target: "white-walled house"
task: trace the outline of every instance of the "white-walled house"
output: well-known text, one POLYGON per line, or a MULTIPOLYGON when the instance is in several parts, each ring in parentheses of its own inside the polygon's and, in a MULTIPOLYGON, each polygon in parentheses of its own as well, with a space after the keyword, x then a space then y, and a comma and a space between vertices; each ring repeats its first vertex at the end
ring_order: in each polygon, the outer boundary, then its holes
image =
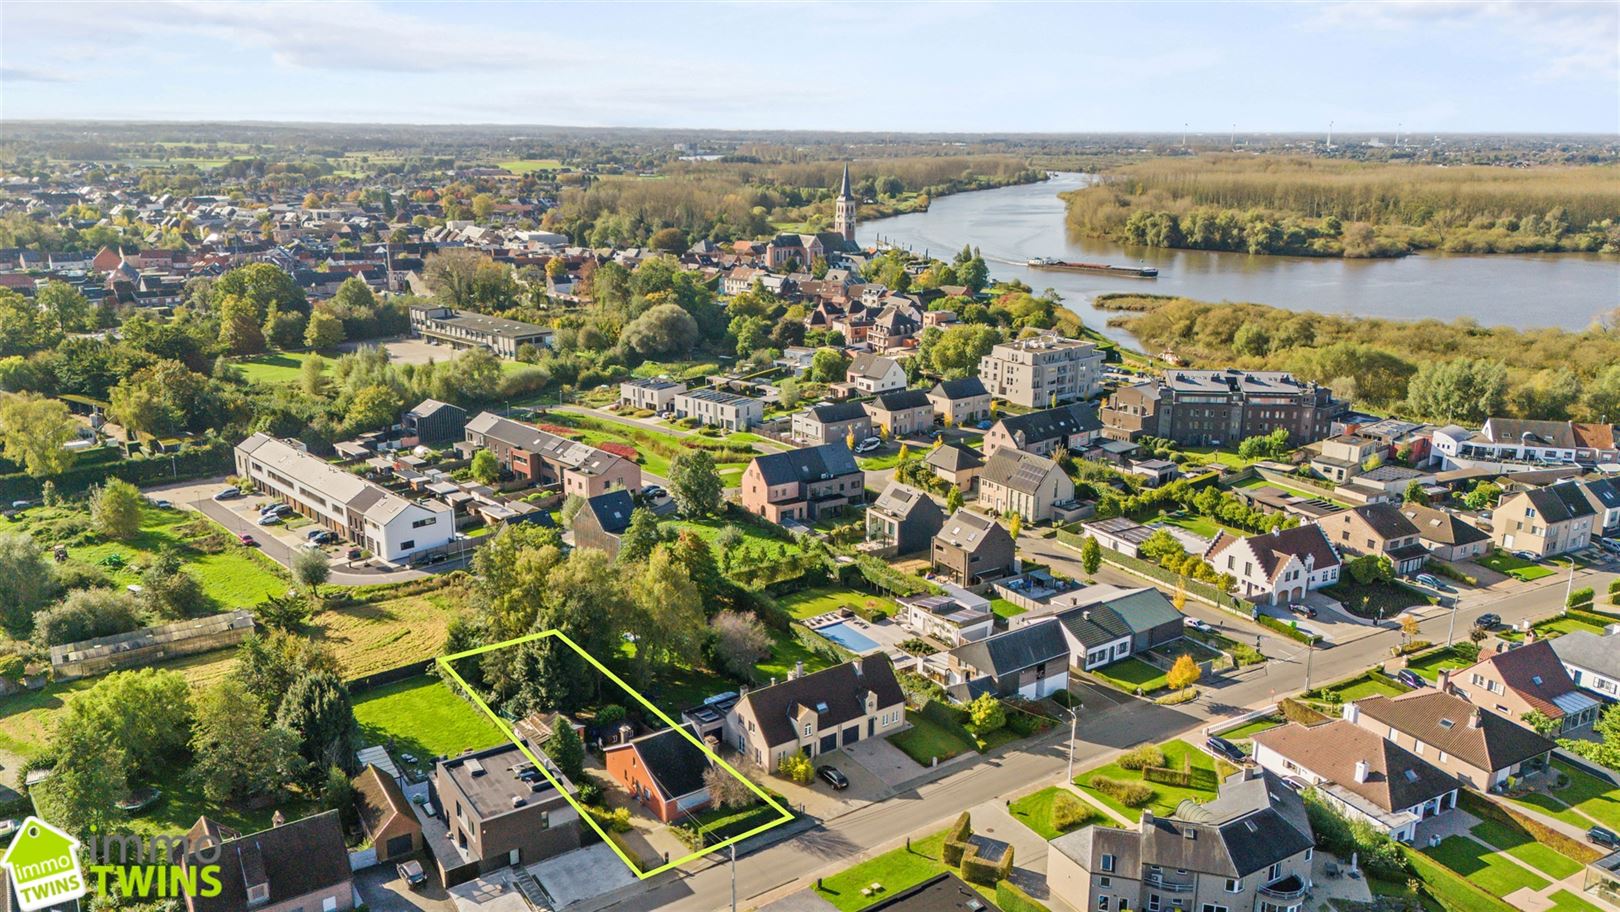
POLYGON ((1222 531, 1204 555, 1217 572, 1231 574, 1237 581, 1237 593, 1250 600, 1281 604, 1300 599, 1306 593, 1338 582, 1341 567, 1340 558, 1323 530, 1314 523, 1243 538, 1222 531))

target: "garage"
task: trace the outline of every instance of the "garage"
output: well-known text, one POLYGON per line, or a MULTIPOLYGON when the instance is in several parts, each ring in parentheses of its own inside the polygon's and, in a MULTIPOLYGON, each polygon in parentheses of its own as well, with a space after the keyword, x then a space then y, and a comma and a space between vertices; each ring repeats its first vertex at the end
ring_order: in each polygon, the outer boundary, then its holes
POLYGON ((838 746, 838 735, 836 731, 822 736, 819 743, 819 749, 818 753, 827 753, 836 750, 838 746))
POLYGON ((858 724, 845 729, 842 736, 842 745, 847 746, 858 742, 861 737, 860 726, 858 724))
POLYGON ((410 854, 414 849, 414 840, 410 833, 389 838, 386 843, 384 858, 391 859, 410 854))

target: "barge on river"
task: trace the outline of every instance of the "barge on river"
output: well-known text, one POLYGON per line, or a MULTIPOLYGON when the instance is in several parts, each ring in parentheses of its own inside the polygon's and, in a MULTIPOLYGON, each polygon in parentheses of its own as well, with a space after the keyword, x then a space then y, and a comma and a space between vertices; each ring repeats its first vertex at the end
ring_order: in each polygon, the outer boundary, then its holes
POLYGON ((1158 268, 1150 266, 1122 266, 1103 264, 1064 261, 1053 258, 1033 258, 1026 263, 1030 268, 1068 271, 1089 272, 1139 278, 1157 278, 1158 268))

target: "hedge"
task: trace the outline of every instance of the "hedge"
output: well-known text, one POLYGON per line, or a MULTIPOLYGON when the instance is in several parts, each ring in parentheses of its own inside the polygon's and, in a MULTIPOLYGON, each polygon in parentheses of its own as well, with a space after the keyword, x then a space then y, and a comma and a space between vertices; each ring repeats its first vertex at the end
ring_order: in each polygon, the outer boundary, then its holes
POLYGON ((1491 801, 1472 792, 1464 790, 1460 794, 1458 806, 1479 819, 1489 819, 1510 827, 1515 826, 1525 831, 1537 842, 1548 846, 1558 852, 1583 864, 1589 864, 1604 855, 1585 843, 1553 829, 1512 807, 1491 801))
POLYGON ((1255 619, 1257 623, 1266 628, 1274 631, 1302 643, 1313 644, 1320 640, 1319 636, 1302 632, 1293 625, 1267 615, 1260 612, 1255 619))
MULTIPOLYGON (((1176 574, 1154 563, 1124 554, 1108 548, 1101 548, 1101 556, 1104 561, 1147 577, 1175 586, 1180 585, 1189 596, 1196 597, 1222 608, 1247 616, 1247 612, 1238 599, 1212 585, 1176 574)), ((1066 530, 1058 530, 1057 540, 1074 548, 1081 548, 1086 537, 1066 530)))
MULTIPOLYGON (((234 469, 233 446, 222 440, 215 439, 189 445, 174 455, 161 454, 133 457, 112 462, 94 461, 75 465, 52 479, 60 495, 80 494, 110 478, 119 478, 138 486, 162 482, 182 482, 198 478, 229 473, 234 469)), ((21 472, 0 476, 0 501, 38 499, 43 481, 21 472)))
POLYGON ((1595 593, 1593 587, 1584 587, 1570 592, 1566 604, 1570 608, 1590 608, 1595 599, 1595 593))
POLYGON ((997 883, 995 900, 997 905, 1005 912, 1051 912, 1048 908, 1032 898, 1024 891, 1009 880, 1003 880, 997 883))
POLYGON ((942 860, 947 867, 958 867, 971 844, 966 841, 972 834, 970 814, 964 810, 946 832, 942 849, 942 860))
POLYGON ((960 868, 963 878, 970 883, 988 886, 1002 882, 1010 877, 1014 859, 1014 847, 1008 843, 1000 861, 992 862, 978 856, 978 845, 970 844, 960 862, 960 868))
POLYGON ((1278 702, 1278 708, 1285 720, 1308 726, 1329 721, 1334 718, 1321 712, 1293 698, 1284 698, 1278 702))
POLYGON ((1456 873, 1418 851, 1409 850, 1404 853, 1423 885, 1423 890, 1448 912, 1517 912, 1515 907, 1477 887, 1456 873))
POLYGON ((1116 800, 1127 807, 1138 808, 1146 804, 1154 798, 1157 792, 1145 783, 1119 780, 1101 775, 1094 775, 1088 783, 1091 787, 1116 800))
POLYGON ((1620 577, 1609 582, 1608 591, 1611 603, 1620 608, 1620 577))

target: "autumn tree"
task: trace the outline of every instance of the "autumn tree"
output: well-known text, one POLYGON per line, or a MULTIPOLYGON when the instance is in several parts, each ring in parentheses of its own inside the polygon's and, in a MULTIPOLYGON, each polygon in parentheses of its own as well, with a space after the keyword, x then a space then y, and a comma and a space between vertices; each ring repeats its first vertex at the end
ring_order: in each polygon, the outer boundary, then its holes
POLYGON ((1197 662, 1188 654, 1184 653, 1175 660, 1166 676, 1167 685, 1178 691, 1183 690, 1196 684, 1201 677, 1202 672, 1197 662))
POLYGON ((131 540, 139 533, 142 522, 142 498, 135 486, 121 479, 111 478, 91 494, 91 516, 98 533, 108 538, 121 541, 131 540))
POLYGON ((70 467, 75 457, 74 452, 65 448, 65 444, 76 436, 80 426, 72 417, 66 404, 60 400, 25 392, 14 394, 0 394, 0 442, 5 458, 23 467, 29 476, 38 479, 60 475, 70 467))
POLYGON ((741 680, 750 680, 758 663, 770 655, 772 638, 757 616, 727 609, 719 612, 711 622, 713 658, 722 670, 741 680))

